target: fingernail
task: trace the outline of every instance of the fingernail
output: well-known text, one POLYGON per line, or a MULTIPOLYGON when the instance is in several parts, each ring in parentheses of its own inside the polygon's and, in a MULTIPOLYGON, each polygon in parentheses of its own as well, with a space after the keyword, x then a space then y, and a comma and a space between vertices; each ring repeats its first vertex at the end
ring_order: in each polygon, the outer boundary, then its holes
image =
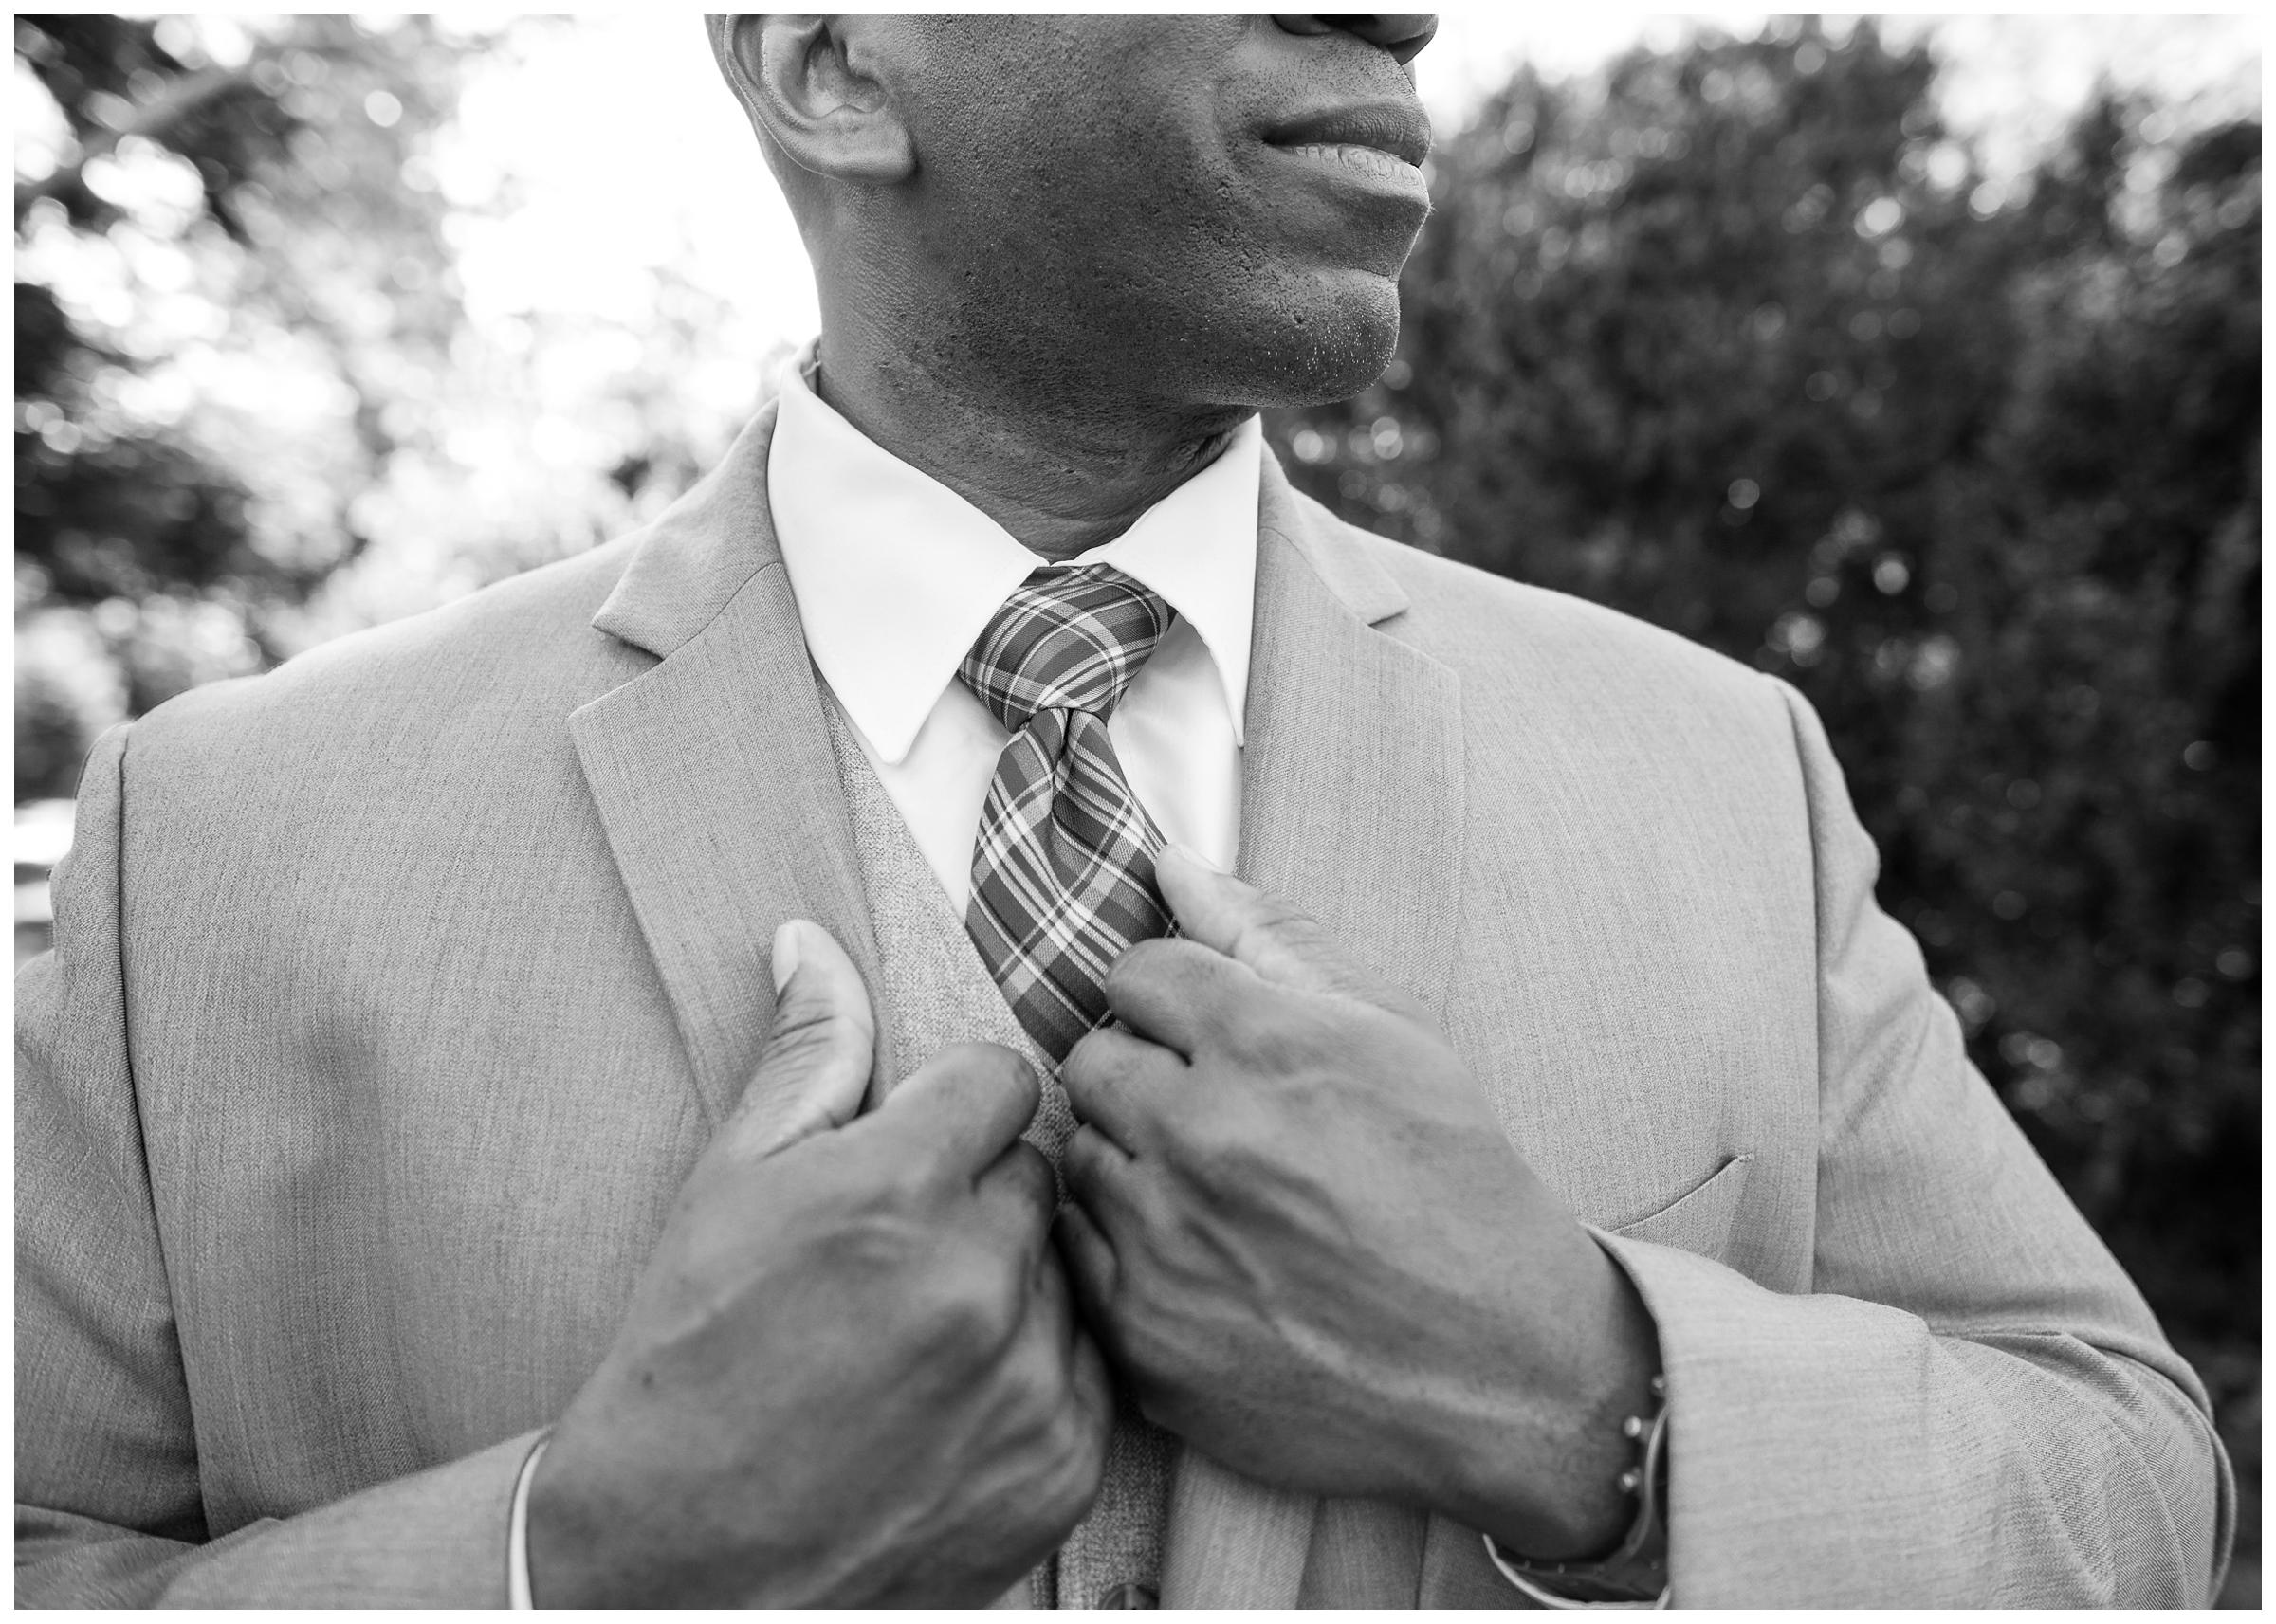
POLYGON ((798 968, 801 954, 800 921, 791 920, 783 922, 774 935, 771 951, 771 963, 775 994, 779 996, 798 968))

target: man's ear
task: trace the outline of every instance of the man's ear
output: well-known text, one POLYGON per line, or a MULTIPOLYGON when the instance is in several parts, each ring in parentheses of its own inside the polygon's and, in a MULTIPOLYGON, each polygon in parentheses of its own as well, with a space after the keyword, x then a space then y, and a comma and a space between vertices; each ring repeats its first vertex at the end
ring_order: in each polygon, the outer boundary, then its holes
POLYGON ((711 15, 706 19, 716 60, 758 132, 799 168, 817 174, 866 185, 890 185, 906 179, 915 171, 915 154, 906 124, 886 85, 872 71, 874 43, 866 25, 875 20, 857 16, 711 15))

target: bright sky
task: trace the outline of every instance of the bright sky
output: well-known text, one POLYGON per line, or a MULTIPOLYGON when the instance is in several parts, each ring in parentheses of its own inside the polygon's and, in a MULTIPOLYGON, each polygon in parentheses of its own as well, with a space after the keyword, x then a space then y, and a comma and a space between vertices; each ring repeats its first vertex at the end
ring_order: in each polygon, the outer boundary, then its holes
MULTIPOLYGON (((526 19, 453 11, 444 25, 505 37, 472 64, 456 124, 439 132, 430 160, 456 212, 446 222, 472 328, 464 362, 417 405, 437 452, 392 458, 387 479, 358 496, 358 520, 376 540, 305 611, 299 644, 418 610, 550 556, 545 549, 638 517, 605 472, 678 425, 695 455, 707 455, 749 414, 770 355, 813 334, 818 319, 803 248, 749 130, 715 71, 700 20, 687 12, 526 19), (626 386, 670 368, 661 394, 626 386)), ((97 238, 55 227, 20 250, 19 268, 54 284, 73 306, 155 361, 119 388, 122 406, 155 422, 175 422, 196 405, 202 430, 263 497, 265 520, 281 534, 325 533, 336 499, 334 464, 352 400, 321 356, 293 361, 283 337, 233 343, 227 311, 174 237, 195 208, 195 179, 183 165, 155 159, 105 172, 145 228, 97 238)), ((2259 108, 2258 21, 2223 17, 1902 17, 1881 24, 1898 40, 1930 34, 1947 65, 1939 83, 1949 123, 1981 137, 1993 174, 2027 164, 2102 77, 2159 94, 2181 126, 2259 108)), ((1752 38, 1766 25, 1761 13, 1700 13, 1679 18, 1569 5, 1483 9, 1448 15, 1419 65, 1422 95, 1441 131, 1457 130, 1522 61, 1555 78, 1588 73, 1635 42, 1670 49, 1702 27, 1752 38)), ((63 137, 53 108, 42 136, 37 88, 18 83, 18 170, 63 137)), ((220 60, 242 60, 250 43, 242 25, 203 13, 185 23, 220 60)))
MULTIPOLYGON (((599 14, 535 34, 478 73, 462 104, 462 134, 444 156, 445 188, 474 204, 505 175, 517 177, 529 206, 468 241, 464 269, 477 322, 518 310, 582 312, 635 320, 652 268, 669 263, 746 312, 754 329, 795 340, 817 325, 808 269, 786 210, 712 64, 700 24, 690 15, 599 14)), ((2202 115, 2259 108, 2260 23, 2250 16, 1901 16, 1882 20, 1893 40, 1931 32, 1946 58, 1945 112, 1958 127, 1982 133, 1994 168, 2020 166, 2104 75, 2119 83, 2196 100, 2202 115)), ((1451 13, 1421 63, 1422 95, 1442 130, 1458 126, 1523 59, 1552 74, 1586 72, 1638 40, 1670 46, 1702 27, 1749 37, 1762 28, 1765 13, 1707 11, 1679 18, 1600 7, 1505 7, 1451 13)))
MULTIPOLYGON (((747 417, 762 358, 816 330, 815 300, 802 247, 751 135, 717 76, 696 16, 625 12, 523 21, 500 9, 479 17, 454 9, 445 26, 510 33, 473 66, 457 125, 441 132, 431 160, 457 212, 448 223, 474 330, 467 362, 416 404, 436 447, 391 458, 388 477, 358 496, 358 521, 375 540, 283 634, 294 647, 431 606, 638 517, 606 471, 656 438, 660 411, 699 454, 747 417), (659 338, 661 297, 676 278, 713 297, 689 331, 659 338), (654 373, 659 354, 670 368, 658 400, 628 393, 624 382, 654 373)), ((229 252, 191 253, 176 240, 196 211, 196 180, 184 165, 153 157, 104 168, 105 195, 128 205, 137 227, 96 237, 53 224, 19 248, 19 266, 149 364, 117 387, 124 410, 161 426, 191 417, 260 498, 265 521, 285 535, 329 533, 344 420, 353 405, 329 362, 264 329, 241 344, 220 289, 235 272, 229 252)), ((2181 128, 2260 109, 2261 48, 2257 17, 2027 16, 1884 18, 1891 38, 1931 37, 1946 65, 1939 84, 1948 123, 1978 137, 1994 175, 2027 165, 2101 79, 2157 94, 2181 128)), ((1554 77, 1588 73, 1634 42, 1670 48, 1704 27, 1749 38, 1764 27, 1763 13, 1698 13, 1682 18, 1571 5, 1480 9, 1450 14, 1421 64, 1422 93, 1441 131, 1459 128, 1522 61, 1554 77)), ((19 67, 12 107, 18 175, 41 173, 64 137, 60 115, 19 67)), ((206 12, 161 26, 193 32, 220 61, 242 61, 251 42, 243 25, 206 12)), ((233 619, 216 608, 215 648, 243 642, 233 619)))

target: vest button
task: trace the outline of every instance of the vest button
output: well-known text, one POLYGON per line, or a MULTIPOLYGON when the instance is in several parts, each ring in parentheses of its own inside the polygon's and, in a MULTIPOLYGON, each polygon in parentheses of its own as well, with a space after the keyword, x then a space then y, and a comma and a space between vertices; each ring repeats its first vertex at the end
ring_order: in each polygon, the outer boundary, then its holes
POLYGON ((1111 1587, 1102 1594, 1096 1604, 1100 1610, 1154 1609, 1158 1604, 1156 1593, 1148 1587, 1133 1582, 1125 1582, 1111 1587))

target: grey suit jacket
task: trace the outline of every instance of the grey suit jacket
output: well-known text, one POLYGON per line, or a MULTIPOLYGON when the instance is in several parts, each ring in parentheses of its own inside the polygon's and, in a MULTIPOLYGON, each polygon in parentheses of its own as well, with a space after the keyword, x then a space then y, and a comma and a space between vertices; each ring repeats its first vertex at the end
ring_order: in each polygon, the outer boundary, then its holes
MULTIPOLYGON (((57 945, 17 982, 17 1599, 40 1602, 479 1604, 504 1600, 506 1504, 527 1445, 598 1361, 679 1182, 758 1060, 770 999, 766 946, 786 916, 817 919, 874 978, 876 949, 815 682, 767 515, 764 412, 709 478, 644 532, 431 613, 325 646, 262 678, 204 687, 104 738, 84 771, 75 848, 56 879, 57 945)), ((1658 1319, 1674 1409, 1671 1547, 1679 1603, 2202 1602, 2229 1547, 2232 1495, 2198 1383, 1979 1078, 1910 938, 1874 905, 1875 861, 1815 717, 1790 689, 1631 619, 1393 546, 1298 498, 1267 462, 1243 785, 1242 871, 1296 901, 1433 1006, 1522 1152, 1615 1250, 1658 1319)), ((1167 1603, 1510 1602, 1466 1535, 1379 1505, 1316 1502, 1248 1483, 1190 1453, 1179 1469, 1164 1564, 1167 1603)), ((923 1058, 886 1052, 882 1079, 923 1058)))

